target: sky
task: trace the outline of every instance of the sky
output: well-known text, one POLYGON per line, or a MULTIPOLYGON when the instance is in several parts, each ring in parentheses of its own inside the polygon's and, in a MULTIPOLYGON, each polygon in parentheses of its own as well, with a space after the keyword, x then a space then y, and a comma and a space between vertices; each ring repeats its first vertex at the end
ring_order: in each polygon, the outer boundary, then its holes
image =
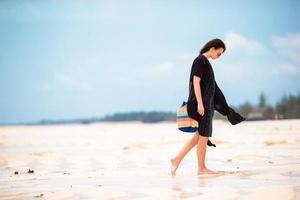
POLYGON ((146 111, 167 111, 176 112, 178 106, 188 98, 188 83, 192 64, 204 44, 214 38, 222 39, 226 46, 226 52, 218 59, 210 61, 214 70, 216 81, 224 94, 229 105, 238 106, 246 102, 257 104, 261 93, 265 94, 267 103, 274 105, 284 95, 300 93, 300 20, 300 2, 287 0, 269 1, 183 1, 112 1, 26 1, 2 0, 0 6, 0 124, 31 122, 46 119, 64 119, 100 117, 117 112, 146 111))

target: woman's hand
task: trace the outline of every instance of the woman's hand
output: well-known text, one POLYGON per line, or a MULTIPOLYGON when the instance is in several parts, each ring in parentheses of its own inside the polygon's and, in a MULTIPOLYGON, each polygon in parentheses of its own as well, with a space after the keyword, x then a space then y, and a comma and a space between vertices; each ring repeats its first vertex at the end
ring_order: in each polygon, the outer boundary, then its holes
POLYGON ((203 104, 198 103, 198 112, 202 117, 204 114, 204 108, 203 104))

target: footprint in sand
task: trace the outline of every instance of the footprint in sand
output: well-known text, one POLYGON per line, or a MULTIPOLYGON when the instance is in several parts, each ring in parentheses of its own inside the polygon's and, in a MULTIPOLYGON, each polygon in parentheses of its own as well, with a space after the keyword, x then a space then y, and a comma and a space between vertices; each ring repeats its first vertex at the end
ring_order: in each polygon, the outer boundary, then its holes
POLYGON ((223 175, 230 175, 241 176, 245 177, 246 176, 250 176, 255 174, 253 173, 248 171, 232 170, 225 171, 221 170, 218 171, 218 172, 223 175))
POLYGON ((285 140, 266 140, 268 141, 264 141, 265 146, 270 146, 281 145, 289 143, 285 140))

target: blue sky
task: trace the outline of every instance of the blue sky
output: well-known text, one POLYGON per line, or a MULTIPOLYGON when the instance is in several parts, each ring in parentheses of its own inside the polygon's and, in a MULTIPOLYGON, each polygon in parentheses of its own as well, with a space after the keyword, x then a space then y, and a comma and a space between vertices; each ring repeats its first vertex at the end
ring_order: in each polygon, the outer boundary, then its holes
POLYGON ((188 94, 188 81, 192 62, 203 45, 212 38, 220 38, 225 42, 227 50, 219 59, 210 61, 214 69, 216 80, 223 92, 229 104, 237 106, 247 101, 257 104, 259 93, 264 92, 269 103, 273 104, 285 94, 298 94, 300 82, 300 30, 299 13, 300 1, 209 1, 131 1, 12 1, 0 1, 0 88, 1 92, 0 105, 0 123, 10 123, 36 121, 43 119, 68 119, 82 117, 99 117, 116 112, 139 111, 175 111, 188 94))

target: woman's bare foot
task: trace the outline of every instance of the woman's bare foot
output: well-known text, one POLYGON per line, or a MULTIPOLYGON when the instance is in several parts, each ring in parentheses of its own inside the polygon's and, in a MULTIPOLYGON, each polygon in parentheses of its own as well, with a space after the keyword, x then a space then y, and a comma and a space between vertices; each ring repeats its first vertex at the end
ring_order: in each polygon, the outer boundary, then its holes
POLYGON ((206 168, 199 169, 198 171, 198 175, 207 174, 220 174, 218 172, 211 170, 205 167, 206 168))
POLYGON ((176 171, 178 167, 179 163, 175 160, 177 159, 170 159, 171 165, 171 173, 174 177, 176 175, 176 171))

